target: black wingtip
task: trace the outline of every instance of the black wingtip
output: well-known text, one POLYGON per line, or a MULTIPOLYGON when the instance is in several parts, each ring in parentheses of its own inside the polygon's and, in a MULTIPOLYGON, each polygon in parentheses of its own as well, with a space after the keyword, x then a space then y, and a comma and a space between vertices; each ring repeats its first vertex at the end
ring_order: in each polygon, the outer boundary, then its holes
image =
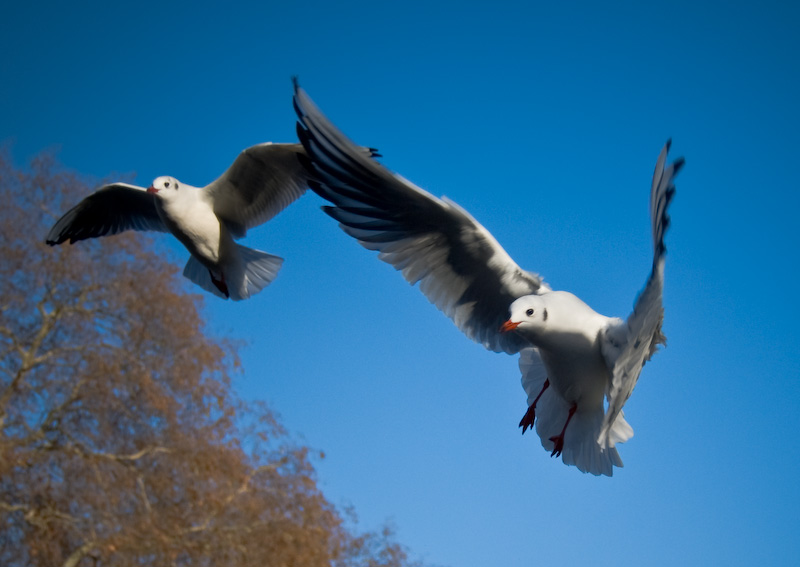
POLYGON ((322 184, 318 180, 314 179, 310 179, 308 183, 309 187, 313 192, 317 194, 323 198, 325 198, 325 191, 322 187, 322 184))
POLYGON ((311 174, 314 175, 316 174, 315 168, 314 168, 311 160, 306 153, 298 154, 298 159, 304 169, 311 174))
MULTIPOLYGON (((301 110, 298 104, 297 97, 297 92, 294 93, 296 94, 292 97, 292 101, 293 107, 297 116, 302 119, 304 115, 304 114, 301 110)), ((298 126, 299 129, 302 125, 298 122, 297 126, 298 126)))
POLYGON ((303 142, 307 135, 307 132, 302 123, 298 121, 297 123, 296 121, 296 133, 301 143, 303 143, 303 142))
POLYGON ((66 241, 68 237, 58 234, 55 230, 51 230, 45 239, 45 243, 50 246, 56 246, 61 244, 66 241))
POLYGON ((677 175, 677 174, 685 164, 685 159, 682 157, 678 157, 673 163, 673 175, 677 175))
POLYGON ((668 138, 665 144, 665 145, 667 152, 669 152, 672 144, 672 138, 668 138))
POLYGON ((291 78, 293 84, 293 88, 295 92, 295 93, 300 89, 299 80, 298 76, 294 74, 291 78))
POLYGON ((336 215, 336 207, 327 205, 321 207, 321 209, 324 213, 332 218, 337 221, 339 221, 339 220, 336 215))

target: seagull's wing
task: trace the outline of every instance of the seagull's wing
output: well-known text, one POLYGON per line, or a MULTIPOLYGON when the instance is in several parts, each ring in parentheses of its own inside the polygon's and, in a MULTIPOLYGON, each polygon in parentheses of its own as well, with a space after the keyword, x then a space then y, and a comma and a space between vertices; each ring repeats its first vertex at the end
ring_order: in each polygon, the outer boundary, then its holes
POLYGON ((667 165, 667 156, 670 146, 669 140, 663 148, 658 158, 653 178, 650 201, 654 257, 652 271, 644 288, 635 302, 633 312, 626 321, 613 324, 606 331, 602 345, 603 354, 611 371, 612 381, 608 397, 609 402, 598 441, 601 445, 612 446, 617 441, 614 426, 623 406, 632 393, 644 364, 657 349, 659 344, 666 344, 666 339, 661 330, 664 314, 662 298, 665 255, 664 234, 669 224, 668 207, 675 191, 674 179, 685 162, 682 157, 667 165))
POLYGON ((278 144, 266 143, 250 147, 242 151, 230 167, 216 180, 204 189, 212 204, 215 214, 224 221, 235 237, 243 237, 247 229, 261 224, 273 217, 302 195, 308 187, 308 173, 297 157, 305 153, 301 144, 278 144))
POLYGON ((128 230, 168 232, 167 228, 159 217, 155 203, 156 196, 146 192, 145 188, 123 183, 112 183, 102 187, 84 199, 61 217, 52 228, 45 239, 48 245, 60 244, 67 240, 71 243, 81 240, 115 234, 128 230))
POLYGON ((420 290, 469 337, 493 351, 516 352, 526 344, 516 333, 499 333, 499 327, 507 319, 509 305, 518 297, 549 290, 538 275, 522 270, 489 233, 466 211, 451 201, 437 198, 386 169, 368 156, 342 134, 319 110, 304 91, 295 84, 294 104, 299 118, 298 134, 307 152, 313 173, 312 190, 335 205, 324 210, 339 222, 342 229, 368 249, 378 251, 380 259, 394 266, 412 285, 420 281, 420 290))

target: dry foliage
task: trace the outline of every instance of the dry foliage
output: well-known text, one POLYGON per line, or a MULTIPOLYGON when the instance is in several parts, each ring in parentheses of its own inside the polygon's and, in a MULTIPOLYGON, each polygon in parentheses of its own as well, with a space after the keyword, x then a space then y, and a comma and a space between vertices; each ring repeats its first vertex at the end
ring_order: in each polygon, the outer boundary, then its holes
POLYGON ((203 298, 187 293, 175 267, 157 254, 152 240, 142 234, 127 234, 53 248, 44 245, 46 231, 63 211, 93 190, 76 175, 59 168, 50 154, 39 155, 25 171, 13 168, 8 151, 0 150, 0 335, 0 565, 129 566, 154 565, 263 566, 409 566, 404 548, 393 542, 391 532, 357 534, 318 490, 307 450, 292 443, 267 407, 243 405, 231 392, 230 377, 238 368, 234 343, 207 335, 199 310, 203 298))

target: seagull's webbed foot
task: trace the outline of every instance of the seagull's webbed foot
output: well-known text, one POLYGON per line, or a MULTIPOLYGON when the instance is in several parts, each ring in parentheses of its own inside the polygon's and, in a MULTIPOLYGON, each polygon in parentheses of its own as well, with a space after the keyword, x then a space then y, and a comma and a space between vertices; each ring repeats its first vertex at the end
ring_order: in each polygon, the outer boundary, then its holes
POLYGON ((549 379, 546 379, 542 388, 542 389, 533 402, 528 408, 518 426, 523 428, 522 435, 526 432, 528 428, 533 429, 535 418, 535 412, 536 406, 543 393, 549 386, 549 379))
POLYGON ((224 295, 226 299, 231 298, 226 284, 224 280, 224 274, 221 274, 221 278, 218 280, 210 269, 209 272, 212 282, 219 291, 224 295))
POLYGON ((564 446, 564 438, 565 432, 569 423, 573 416, 577 408, 577 404, 573 402, 573 404, 569 411, 567 419, 562 430, 560 434, 549 438, 554 444, 554 448, 551 454, 551 457, 556 457, 560 456, 563 450, 564 446))
POLYGON ((563 435, 556 436, 550 437, 550 440, 554 442, 554 448, 551 454, 551 457, 558 457, 562 454, 564 442, 563 435))
POLYGON ((528 428, 533 429, 535 418, 535 408, 536 404, 532 403, 528 408, 522 419, 519 424, 519 427, 522 427, 522 435, 526 432, 528 428))

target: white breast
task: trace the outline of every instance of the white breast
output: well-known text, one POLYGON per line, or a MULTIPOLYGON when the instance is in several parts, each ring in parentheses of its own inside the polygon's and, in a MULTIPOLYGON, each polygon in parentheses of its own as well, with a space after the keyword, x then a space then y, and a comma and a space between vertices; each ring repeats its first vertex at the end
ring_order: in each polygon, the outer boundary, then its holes
POLYGON ((161 201, 161 207, 165 222, 172 232, 188 249, 193 254, 205 264, 218 264, 221 254, 221 241, 226 239, 226 232, 224 228, 208 202, 201 198, 199 193, 184 186, 179 197, 168 201, 161 201))
POLYGON ((538 347, 552 386, 569 403, 576 402, 581 407, 587 405, 595 406, 602 403, 610 378, 609 372, 600 348, 600 333, 609 324, 610 318, 597 313, 570 292, 557 291, 541 295, 548 314, 543 330, 530 340, 538 347))

